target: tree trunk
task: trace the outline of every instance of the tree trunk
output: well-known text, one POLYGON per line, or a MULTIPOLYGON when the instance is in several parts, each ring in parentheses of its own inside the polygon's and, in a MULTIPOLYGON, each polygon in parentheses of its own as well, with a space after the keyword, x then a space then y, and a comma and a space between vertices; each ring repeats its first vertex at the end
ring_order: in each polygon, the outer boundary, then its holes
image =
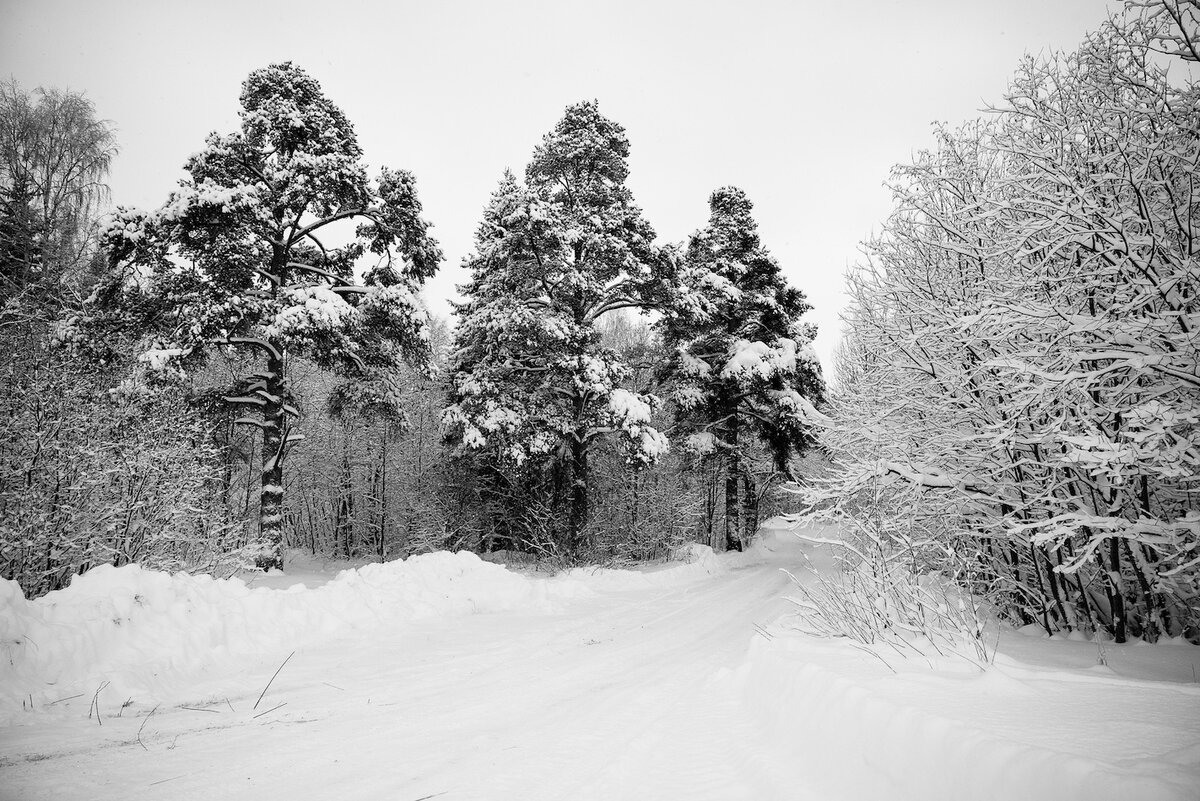
POLYGON ((1114 639, 1118 644, 1127 642, 1126 617, 1123 590, 1121 579, 1120 538, 1110 538, 1109 547, 1109 555, 1110 559, 1108 576, 1111 587, 1110 598, 1114 639))
POLYGON ((1047 602, 1047 593, 1038 562, 1036 548, 1032 542, 1029 546, 1032 564, 1032 571, 1038 582, 1038 603, 1040 607, 1043 628, 1048 636, 1052 635, 1054 631, 1049 618, 1049 606, 1047 602))
POLYGON ((572 478, 566 549, 568 555, 575 556, 579 550, 583 533, 589 520, 589 503, 588 488, 589 472, 587 444, 577 437, 573 437, 571 442, 572 478))
POLYGON ((737 415, 733 414, 730 418, 726 431, 726 443, 727 447, 725 473, 725 547, 727 551, 742 551, 739 521, 739 481, 741 470, 741 462, 737 449, 738 445, 739 427, 737 415))
POLYGON ((1068 631, 1072 631, 1077 626, 1073 615, 1068 613, 1067 607, 1063 603, 1062 593, 1060 589, 1060 579, 1054 572, 1049 553, 1045 548, 1039 549, 1045 562, 1047 579, 1056 608, 1060 617, 1068 631))
POLYGON ((222 461, 221 489, 222 497, 222 509, 224 516, 223 522, 228 526, 234 519, 233 503, 234 469, 234 459, 233 444, 236 426, 229 417, 224 427, 224 442, 218 442, 222 461))
POLYGON ((635 534, 638 530, 639 524, 639 500, 640 478, 641 474, 640 469, 636 467, 631 467, 628 474, 630 479, 631 499, 630 531, 635 534))
POLYGON ((378 556, 381 562, 386 560, 386 538, 388 511, 387 487, 388 471, 387 459, 388 455, 388 425, 385 421, 383 425, 383 435, 381 439, 381 448, 379 478, 379 489, 380 507, 378 531, 378 556))
POLYGON ((753 475, 746 464, 742 464, 741 476, 743 496, 742 501, 742 521, 744 533, 743 539, 746 544, 750 543, 757 534, 759 509, 759 500, 756 483, 753 475))
MULTIPOLYGON (((1074 576, 1076 589, 1078 593, 1079 601, 1082 607, 1093 634, 1097 633, 1101 630, 1101 625, 1099 613, 1094 607, 1088 596, 1087 590, 1079 571, 1075 571, 1074 576)), ((1063 546, 1067 551, 1069 557, 1074 558, 1075 551, 1069 539, 1064 542, 1063 546)), ((1056 551, 1058 564, 1061 569, 1065 565, 1061 551, 1056 551)), ((1064 574, 1064 588, 1068 587, 1064 574)))
POLYGON ((284 366, 282 356, 267 354, 266 385, 267 402, 263 409, 263 432, 259 527, 259 551, 255 558, 256 566, 264 570, 273 568, 282 570, 283 498, 283 462, 286 419, 284 409, 284 366))
POLYGON ((349 438, 347 434, 343 442, 343 451, 338 486, 338 492, 336 504, 335 543, 335 550, 339 549, 344 557, 349 558, 352 553, 352 546, 354 522, 353 473, 352 475, 349 453, 349 438))
POLYGON ((703 478, 705 491, 701 525, 704 536, 704 543, 710 547, 714 547, 716 543, 714 539, 714 527, 716 507, 716 491, 717 469, 707 458, 703 466, 703 478))

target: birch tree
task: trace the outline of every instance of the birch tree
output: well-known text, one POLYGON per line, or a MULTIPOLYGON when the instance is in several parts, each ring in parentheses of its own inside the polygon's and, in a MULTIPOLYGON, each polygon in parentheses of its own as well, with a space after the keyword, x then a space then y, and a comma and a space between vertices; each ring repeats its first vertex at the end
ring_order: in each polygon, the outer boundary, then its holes
POLYGON ((30 94, 11 81, 0 84, 0 321, 28 323, 31 317, 53 318, 63 291, 63 278, 84 265, 95 251, 94 224, 108 193, 105 181, 116 146, 111 124, 97 119, 94 106, 82 94, 55 89, 38 89, 30 94), (16 305, 27 301, 25 310, 19 313, 16 305))

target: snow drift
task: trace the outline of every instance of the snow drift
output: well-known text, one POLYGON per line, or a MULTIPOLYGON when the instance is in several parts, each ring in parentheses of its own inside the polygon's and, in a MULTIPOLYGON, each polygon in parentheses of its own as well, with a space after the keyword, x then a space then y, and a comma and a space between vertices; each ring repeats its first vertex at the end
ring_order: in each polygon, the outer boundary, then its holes
MULTIPOLYGON (((1174 754, 1153 753, 1146 743, 1115 743, 1097 746, 1086 727, 1097 722, 1079 718, 1078 704, 1046 704, 1040 715, 1025 715, 1023 735, 1007 734, 1003 720, 983 719, 973 722, 948 712, 927 695, 942 692, 954 678, 939 677, 932 693, 922 693, 919 684, 930 686, 931 676, 913 678, 895 684, 889 692, 877 683, 841 673, 834 660, 801 653, 792 643, 756 641, 737 677, 748 712, 772 734, 787 741, 837 781, 848 797, 954 801, 977 798, 981 801, 1088 799, 1092 801, 1183 801, 1197 797, 1197 749, 1181 736, 1174 754), (1064 723, 1079 723, 1070 740, 1046 723, 1055 714, 1063 715, 1064 723)), ((1014 707, 1032 689, 995 668, 983 674, 959 678, 972 683, 971 691, 993 704, 1014 707)), ((1077 697, 1082 685, 1076 676, 1060 675, 1054 679, 1067 698, 1077 697)), ((1117 682, 1097 691, 1096 706, 1119 698, 1123 688, 1117 682)), ((1178 709, 1197 709, 1199 695, 1184 687, 1177 696, 1178 709)), ((1147 715, 1171 688, 1149 682, 1147 715)))
POLYGON ((105 681, 115 691, 137 699, 174 678, 194 674, 244 655, 270 654, 424 618, 519 610, 550 613, 558 602, 589 596, 597 587, 618 591, 656 585, 666 586, 702 577, 722 569, 710 548, 692 545, 683 555, 687 562, 653 572, 575 569, 553 578, 533 578, 484 561, 470 552, 439 552, 343 571, 326 584, 313 588, 297 585, 284 589, 250 588, 243 580, 145 570, 135 565, 99 567, 75 577, 69 587, 28 601, 16 583, 0 578, 0 719, 9 719, 23 708, 40 708, 66 697, 92 693, 105 681))

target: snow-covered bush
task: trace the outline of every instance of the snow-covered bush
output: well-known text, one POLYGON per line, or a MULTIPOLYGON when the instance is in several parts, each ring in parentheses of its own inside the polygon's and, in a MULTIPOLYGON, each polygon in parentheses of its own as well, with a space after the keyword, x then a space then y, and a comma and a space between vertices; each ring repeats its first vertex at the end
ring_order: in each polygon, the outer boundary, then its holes
POLYGON ((131 392, 116 370, 86 372, 61 352, 36 348, 6 358, 0 392, 4 397, 6 422, 0 440, 0 577, 16 580, 30 597, 64 586, 72 576, 96 565, 137 563, 162 570, 198 568, 210 570, 239 563, 243 522, 223 504, 223 455, 213 438, 212 425, 176 392, 131 392))
POLYGON ((989 626, 989 606, 963 588, 973 585, 975 563, 937 539, 914 540, 912 531, 890 537, 860 519, 853 529, 845 528, 843 539, 823 539, 797 535, 834 550, 838 571, 830 573, 812 569, 816 581, 814 587, 792 575, 797 595, 790 599, 798 607, 797 628, 819 636, 847 638, 865 646, 884 645, 902 656, 959 655, 982 664, 992 661, 996 648, 996 626, 989 626))

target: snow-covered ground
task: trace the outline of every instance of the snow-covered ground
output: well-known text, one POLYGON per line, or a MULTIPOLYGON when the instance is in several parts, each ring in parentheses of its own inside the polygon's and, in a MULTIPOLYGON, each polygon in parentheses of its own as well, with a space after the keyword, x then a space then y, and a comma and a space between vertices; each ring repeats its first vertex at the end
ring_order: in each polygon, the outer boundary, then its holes
POLYGON ((983 672, 964 659, 883 661, 839 641, 813 639, 795 630, 784 572, 827 557, 776 526, 747 554, 720 555, 693 547, 690 562, 639 571, 579 570, 553 577, 517 573, 466 554, 436 554, 341 572, 335 579, 311 562, 247 584, 121 568, 91 571, 65 590, 28 603, 10 582, 0 585, 0 798, 5 799, 619 799, 1143 799, 1200 799, 1200 649, 1185 644, 1104 646, 1104 666, 1096 644, 1003 632, 995 666, 983 672))

